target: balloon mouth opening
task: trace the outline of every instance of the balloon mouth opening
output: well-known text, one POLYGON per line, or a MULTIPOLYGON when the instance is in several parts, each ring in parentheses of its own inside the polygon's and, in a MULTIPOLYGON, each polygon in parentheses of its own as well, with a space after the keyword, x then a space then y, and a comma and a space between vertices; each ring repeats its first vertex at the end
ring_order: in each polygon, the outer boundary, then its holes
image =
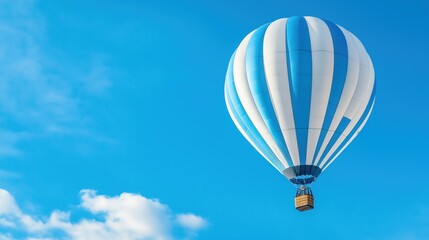
POLYGON ((316 177, 312 175, 302 175, 289 179, 293 184, 301 185, 305 185, 313 183, 316 179, 316 177))
POLYGON ((305 185, 313 183, 320 174, 323 171, 318 166, 308 165, 298 165, 300 166, 295 166, 287 168, 283 171, 283 175, 289 179, 293 184, 300 185, 305 185))

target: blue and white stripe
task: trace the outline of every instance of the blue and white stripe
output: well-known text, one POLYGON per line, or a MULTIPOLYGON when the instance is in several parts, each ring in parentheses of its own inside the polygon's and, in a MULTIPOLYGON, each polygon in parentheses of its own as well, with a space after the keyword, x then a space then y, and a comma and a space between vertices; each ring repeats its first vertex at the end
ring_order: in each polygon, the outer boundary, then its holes
POLYGON ((373 66, 370 57, 361 43, 355 36, 343 28, 333 23, 313 17, 292 17, 280 19, 256 29, 244 38, 231 58, 227 73, 225 87, 225 97, 228 110, 235 124, 248 141, 278 170, 288 177, 293 183, 302 183, 296 179, 305 175, 312 176, 305 183, 312 182, 322 170, 329 166, 356 136, 365 124, 371 112, 375 99, 375 78, 373 66))

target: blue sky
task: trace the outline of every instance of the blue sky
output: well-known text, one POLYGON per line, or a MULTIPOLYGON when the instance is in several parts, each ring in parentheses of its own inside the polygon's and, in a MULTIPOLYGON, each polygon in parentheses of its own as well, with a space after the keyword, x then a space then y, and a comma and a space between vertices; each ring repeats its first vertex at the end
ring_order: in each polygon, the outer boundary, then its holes
POLYGON ((425 184, 428 180, 429 90, 427 59, 429 51, 429 33, 427 29, 428 1, 422 1, 295 1, 133 1, 129 0, 53 1, 0 0, 0 168, 0 239, 225 239, 429 239, 429 195, 425 184), (232 123, 225 106, 223 92, 225 73, 231 54, 245 35, 261 25, 279 18, 297 15, 308 15, 328 19, 350 30, 363 42, 374 63, 377 83, 377 99, 371 118, 361 133, 313 186, 317 208, 303 214, 295 210, 293 204, 295 187, 265 161, 245 140, 232 123))

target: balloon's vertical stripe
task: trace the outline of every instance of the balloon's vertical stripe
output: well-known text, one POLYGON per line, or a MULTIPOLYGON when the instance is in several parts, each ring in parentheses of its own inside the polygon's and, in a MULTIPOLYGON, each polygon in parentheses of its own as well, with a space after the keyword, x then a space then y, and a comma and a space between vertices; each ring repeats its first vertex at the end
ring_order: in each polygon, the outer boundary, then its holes
POLYGON ((288 150, 292 159, 294 166, 300 165, 298 147, 295 129, 295 125, 293 116, 291 100, 286 63, 286 44, 285 35, 287 19, 283 18, 275 21, 269 25, 265 33, 263 47, 263 54, 265 73, 268 89, 273 107, 288 150))
POLYGON ((351 101, 359 80, 360 64, 360 56, 359 50, 354 41, 352 34, 343 28, 340 27, 345 37, 347 42, 348 52, 348 61, 347 74, 343 90, 340 101, 338 105, 337 110, 332 121, 331 125, 328 129, 336 129, 340 122, 344 116, 347 109, 351 101))
POLYGON ((283 171, 285 168, 281 163, 275 156, 255 127, 249 118, 241 103, 239 99, 234 85, 233 74, 233 65, 235 54, 233 54, 230 61, 226 77, 225 88, 226 101, 229 112, 233 120, 240 131, 246 138, 258 151, 269 162, 279 171, 283 171))
MULTIPOLYGON (((339 27, 343 33, 347 42, 348 54, 348 61, 347 74, 343 90, 336 112, 329 128, 330 130, 335 129, 335 132, 345 135, 344 131, 350 122, 350 118, 344 117, 346 111, 352 99, 353 95, 358 83, 359 78, 360 66, 360 56, 359 50, 355 43, 354 36, 350 32, 343 28, 339 27)), ((337 141, 345 138, 341 135, 337 134, 329 141, 327 149, 331 149, 335 147, 339 143, 332 144, 337 141)), ((321 161, 323 161, 325 157, 321 157, 321 161)), ((329 133, 332 135, 332 132, 329 133)))
POLYGON ((359 53, 359 64, 360 62, 359 72, 358 83, 353 94, 352 100, 351 100, 349 105, 344 115, 346 117, 350 118, 350 119, 354 118, 355 114, 359 109, 360 104, 361 106, 362 101, 368 101, 373 87, 374 81, 374 72, 371 60, 365 49, 360 41, 353 35, 353 40, 358 49, 359 53))
POLYGON ((249 87, 256 105, 270 133, 283 155, 289 166, 294 166, 284 139, 274 110, 272 104, 266 81, 263 57, 263 41, 266 30, 269 24, 266 24, 256 30, 249 41, 246 53, 246 71, 248 79, 249 87))
POLYGON ((312 73, 312 63, 311 46, 309 32, 306 20, 302 17, 293 17, 288 20, 286 27, 287 57, 288 77, 295 124, 296 133, 298 142, 300 161, 300 165, 305 165, 306 163, 308 132, 309 120, 311 99, 312 73))
MULTIPOLYGON (((322 127, 323 130, 327 130, 332 132, 336 129, 329 129, 330 126, 338 106, 343 90, 347 74, 348 62, 348 50, 346 38, 340 28, 335 24, 326 20, 325 22, 329 29, 332 37, 334 49, 334 71, 328 105, 322 127)), ((327 136, 327 131, 322 131, 319 137, 314 156, 316 156, 313 160, 313 165, 316 165, 321 155, 326 154, 323 152, 330 148, 324 147, 329 143, 329 139, 332 135, 327 136)))
POLYGON ((270 133, 258 109, 254 100, 249 86, 247 74, 246 57, 246 53, 248 44, 250 39, 253 35, 256 30, 246 36, 240 44, 236 51, 236 55, 234 61, 233 67, 234 83, 236 90, 238 96, 243 107, 250 119, 253 124, 259 133, 276 156, 278 160, 282 162, 284 166, 288 166, 288 164, 283 156, 281 151, 270 133))
POLYGON ((320 19, 312 17, 305 17, 308 24, 309 29, 312 53, 312 82, 311 99, 310 118, 308 134, 307 154, 306 165, 311 165, 314 157, 316 146, 322 131, 328 131, 322 128, 326 113, 333 81, 334 65, 334 47, 330 31, 326 23, 320 19))
POLYGON ((359 55, 360 62, 358 82, 352 98, 348 107, 344 115, 345 118, 352 119, 348 125, 344 130, 341 135, 331 148, 332 149, 327 149, 328 152, 324 158, 325 159, 320 159, 321 163, 319 163, 320 166, 324 165, 325 162, 329 160, 335 150, 341 145, 344 140, 346 136, 350 135, 353 130, 355 126, 363 115, 366 108, 370 103, 371 95, 374 91, 375 81, 373 68, 372 63, 362 44, 360 42, 356 37, 353 37, 354 41, 357 46, 359 50, 359 55))

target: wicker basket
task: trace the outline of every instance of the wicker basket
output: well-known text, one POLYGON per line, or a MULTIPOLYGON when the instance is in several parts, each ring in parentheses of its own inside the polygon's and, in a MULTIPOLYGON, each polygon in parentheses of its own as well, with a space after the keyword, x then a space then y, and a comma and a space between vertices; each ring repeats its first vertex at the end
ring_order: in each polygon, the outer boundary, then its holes
POLYGON ((304 194, 306 195, 300 195, 296 197, 295 198, 295 206, 297 210, 302 211, 310 210, 314 208, 314 199, 312 195, 310 195, 304 194))

